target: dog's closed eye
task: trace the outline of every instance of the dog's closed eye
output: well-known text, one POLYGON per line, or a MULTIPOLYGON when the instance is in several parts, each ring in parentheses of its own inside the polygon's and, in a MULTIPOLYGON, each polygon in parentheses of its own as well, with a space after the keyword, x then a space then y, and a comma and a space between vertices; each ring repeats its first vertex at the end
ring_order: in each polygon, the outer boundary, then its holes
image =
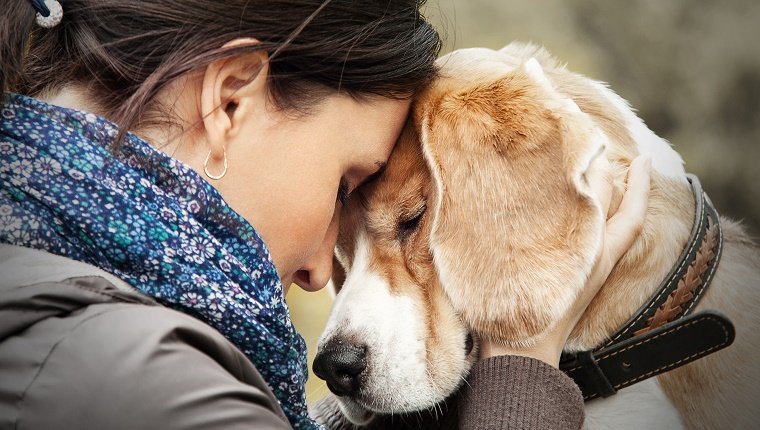
POLYGON ((426 210, 426 205, 422 204, 416 211, 412 212, 412 216, 402 217, 401 218, 398 225, 398 237, 400 241, 403 241, 413 234, 417 229, 421 221, 426 210))

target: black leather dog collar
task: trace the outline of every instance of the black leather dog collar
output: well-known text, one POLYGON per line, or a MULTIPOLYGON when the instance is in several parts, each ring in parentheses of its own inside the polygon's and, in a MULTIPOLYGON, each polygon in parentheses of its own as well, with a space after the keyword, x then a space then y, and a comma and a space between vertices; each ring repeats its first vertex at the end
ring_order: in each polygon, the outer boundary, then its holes
POLYGON ((722 254, 722 232, 717 212, 702 189, 696 176, 688 175, 696 205, 694 225, 687 245, 672 270, 649 300, 599 348, 563 355, 559 368, 573 378, 579 386, 586 400, 613 395, 619 389, 686 364, 732 344, 735 334, 733 326, 729 320, 716 312, 708 311, 689 316, 713 278, 722 254))

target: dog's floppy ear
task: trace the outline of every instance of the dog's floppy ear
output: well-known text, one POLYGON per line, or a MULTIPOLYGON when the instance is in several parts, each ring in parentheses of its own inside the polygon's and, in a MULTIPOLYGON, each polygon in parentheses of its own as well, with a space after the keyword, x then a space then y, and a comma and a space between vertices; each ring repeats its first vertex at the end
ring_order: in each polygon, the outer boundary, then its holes
POLYGON ((442 284, 453 305, 471 327, 482 336, 513 345, 530 345, 563 316, 584 284, 596 258, 601 238, 601 210, 584 188, 584 176, 598 148, 590 149, 594 127, 572 101, 553 91, 538 62, 532 60, 498 80, 458 90, 444 89, 426 95, 425 101, 415 108, 415 119, 420 129, 423 151, 435 183, 435 190, 430 246, 442 284))

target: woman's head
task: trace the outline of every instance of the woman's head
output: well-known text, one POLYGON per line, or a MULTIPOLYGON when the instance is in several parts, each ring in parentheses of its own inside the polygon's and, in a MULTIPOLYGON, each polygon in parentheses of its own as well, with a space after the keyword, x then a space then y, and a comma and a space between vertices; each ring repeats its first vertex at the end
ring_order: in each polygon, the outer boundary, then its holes
POLYGON ((352 189, 384 163, 404 121, 409 99, 435 75, 434 61, 441 45, 437 34, 418 12, 423 0, 181 0, 66 0, 63 23, 51 29, 33 28, 34 11, 29 0, 6 0, 8 11, 0 19, 0 78, 3 88, 60 102, 59 95, 74 93, 86 107, 120 124, 123 130, 137 131, 201 173, 208 157, 210 170, 221 171, 225 156, 229 165, 226 176, 214 183, 228 202, 257 228, 267 242, 284 282, 292 278, 307 288, 321 287, 329 273, 328 260, 340 205, 334 199, 342 182, 352 189), (165 130, 178 128, 183 132, 175 139, 165 130))
POLYGON ((5 0, 5 11, 0 21, 3 90, 9 89, 32 95, 58 89, 73 82, 86 85, 89 95, 111 119, 131 129, 151 107, 151 102, 160 90, 178 77, 221 58, 246 52, 263 51, 270 55, 269 92, 278 107, 305 110, 327 90, 339 90, 354 96, 376 95, 405 98, 425 84, 434 73, 433 63, 440 46, 437 34, 418 12, 425 0, 132 0, 67 0, 64 4, 64 21, 53 29, 33 28, 35 12, 29 0, 5 0), (240 38, 256 38, 258 43, 250 46, 224 47, 228 42, 240 38))

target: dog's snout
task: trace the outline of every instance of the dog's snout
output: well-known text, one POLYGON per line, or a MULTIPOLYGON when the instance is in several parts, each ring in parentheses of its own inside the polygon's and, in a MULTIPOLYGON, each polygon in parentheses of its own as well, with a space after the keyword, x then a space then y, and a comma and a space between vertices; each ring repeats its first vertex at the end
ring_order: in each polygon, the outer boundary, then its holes
POLYGON ((313 364, 313 372, 320 378, 325 380, 330 391, 339 396, 349 396, 357 393, 361 387, 361 375, 367 368, 366 347, 341 339, 332 339, 318 352, 313 364))

